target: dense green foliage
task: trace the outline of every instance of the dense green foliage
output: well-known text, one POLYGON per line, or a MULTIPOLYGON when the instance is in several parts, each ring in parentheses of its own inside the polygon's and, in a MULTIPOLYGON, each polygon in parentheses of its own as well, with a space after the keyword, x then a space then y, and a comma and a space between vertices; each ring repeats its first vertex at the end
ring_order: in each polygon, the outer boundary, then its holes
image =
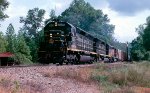
MULTIPOLYGON (((6 14, 4 14, 5 9, 8 7, 9 3, 8 4, 7 0, 0 0, 0 21, 1 21, 8 17, 6 14)), ((0 53, 3 52, 5 52, 6 51, 7 41, 6 41, 4 36, 3 33, 0 32, 0 53)))
POLYGON ((4 10, 8 7, 9 3, 8 4, 7 0, 0 0, 0 20, 3 20, 9 16, 5 14, 4 15, 4 10))
POLYGON ((76 26, 81 28, 86 31, 87 31, 92 34, 98 38, 108 41, 112 41, 113 37, 114 29, 114 25, 109 24, 109 20, 110 21, 107 15, 102 12, 102 10, 97 10, 92 7, 89 3, 87 3, 83 0, 73 0, 73 1, 70 5, 70 7, 63 12, 62 13, 58 18, 60 18, 60 19, 68 22, 71 23, 76 26))
POLYGON ((24 24, 20 31, 22 31, 24 33, 25 41, 26 41, 28 46, 29 46, 31 53, 32 57, 32 61, 34 61, 34 63, 37 59, 37 52, 39 41, 39 32, 41 29, 43 25, 43 21, 45 12, 45 10, 37 8, 36 8, 29 10, 27 15, 26 18, 21 17, 20 20, 20 22, 24 24))
MULTIPOLYGON (((31 57, 29 47, 27 46, 25 41, 23 35, 21 37, 21 34, 16 35, 15 32, 15 30, 12 24, 8 24, 10 25, 8 26, 6 31, 6 35, 2 35, 4 34, 0 32, 0 53, 3 52, 10 52, 15 54, 14 60, 16 60, 14 61, 20 63, 24 64, 31 63, 31 57)), ((5 13, 4 15, 4 10, 7 8, 9 3, 8 4, 7 0, 0 0, 0 20, 3 20, 8 17, 5 13)))
POLYGON ((5 38, 4 37, 3 33, 0 32, 0 53, 3 52, 7 51, 6 50, 6 47, 8 43, 7 42, 5 38))
POLYGON ((10 25, 7 27, 6 35, 6 39, 8 43, 7 47, 7 51, 14 53, 16 52, 16 46, 15 48, 16 41, 16 37, 14 28, 12 24, 8 24, 10 25))
POLYGON ((19 61, 19 65, 20 63, 23 64, 28 64, 32 63, 31 60, 32 58, 30 54, 30 50, 26 43, 25 39, 22 32, 19 32, 18 36, 17 34, 16 42, 16 46, 15 59, 18 63, 19 61))
POLYGON ((21 30, 24 31, 26 37, 29 38, 36 38, 38 34, 39 29, 43 26, 42 22, 43 22, 45 11, 45 10, 37 8, 36 8, 29 10, 26 17, 25 18, 21 17, 20 18, 20 23, 23 23, 24 24, 21 30))
POLYGON ((22 32, 20 31, 17 36, 15 33, 15 32, 14 28, 12 24, 8 24, 10 25, 7 27, 6 35, 5 38, 8 43, 6 47, 7 52, 10 52, 16 55, 15 56, 14 58, 16 62, 20 64, 20 63, 25 64, 31 63, 31 58, 32 58, 30 54, 30 50, 26 43, 25 39, 22 32))
POLYGON ((146 24, 142 25, 139 26, 136 30, 138 33, 138 37, 132 41, 131 46, 132 44, 131 53, 132 59, 137 61, 144 60, 150 60, 150 42, 149 44, 150 40, 150 20, 149 22, 150 18, 149 16, 147 19, 147 20, 146 24))
POLYGON ((145 24, 147 24, 145 29, 144 30, 142 37, 143 39, 143 45, 146 50, 146 51, 150 51, 150 42, 149 44, 150 40, 150 17, 147 18, 147 23, 145 24))

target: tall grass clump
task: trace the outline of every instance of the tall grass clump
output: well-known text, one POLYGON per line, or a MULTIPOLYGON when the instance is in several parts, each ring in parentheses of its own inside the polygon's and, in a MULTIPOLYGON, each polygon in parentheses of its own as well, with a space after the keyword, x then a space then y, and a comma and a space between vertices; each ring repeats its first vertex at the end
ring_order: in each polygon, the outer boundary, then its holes
POLYGON ((144 83, 145 85, 146 83, 144 79, 145 79, 145 73, 143 69, 136 66, 130 66, 132 67, 128 67, 121 69, 114 69, 109 72, 109 77, 108 75, 109 79, 109 82, 111 82, 118 85, 123 87, 124 86, 135 86, 139 85, 142 86, 140 85, 144 83))
POLYGON ((109 73, 109 78, 110 82, 123 86, 137 86, 146 87, 150 87, 150 64, 146 62, 147 63, 141 63, 130 65, 127 67, 123 69, 116 69, 109 72, 110 74, 109 73))
POLYGON ((114 68, 112 67, 111 67, 106 64, 105 64, 101 63, 103 64, 98 64, 92 68, 94 69, 91 75, 91 80, 95 81, 99 86, 100 90, 101 90, 105 91, 102 93, 112 93, 114 89, 118 87, 117 85, 110 82, 109 81, 109 73, 108 73, 110 69, 114 68))
POLYGON ((90 78, 92 70, 90 68, 84 67, 86 68, 80 68, 76 69, 68 68, 55 71, 57 72, 51 73, 47 72, 43 72, 45 77, 58 77, 66 79, 71 79, 83 82, 90 82, 90 78))
POLYGON ((102 64, 95 66, 91 76, 91 79, 97 82, 100 86, 100 87, 104 87, 104 93, 118 93, 114 90, 121 91, 123 92, 117 92, 119 93, 133 93, 135 92, 131 89, 130 89, 126 87, 131 87, 131 88, 135 86, 140 87, 150 87, 150 63, 146 62, 143 62, 141 63, 128 64, 120 66, 116 65, 112 66, 111 64, 105 64, 107 65, 102 64))

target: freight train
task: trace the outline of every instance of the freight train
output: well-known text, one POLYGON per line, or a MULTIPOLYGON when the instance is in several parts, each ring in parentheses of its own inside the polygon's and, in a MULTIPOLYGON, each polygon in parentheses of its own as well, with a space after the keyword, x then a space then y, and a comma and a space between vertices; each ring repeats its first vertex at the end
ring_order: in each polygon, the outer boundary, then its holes
POLYGON ((41 63, 58 63, 61 65, 64 63, 68 64, 68 63, 72 64, 87 63, 91 63, 95 61, 98 61, 108 59, 109 62, 112 62, 120 60, 122 61, 125 60, 126 56, 126 53, 120 50, 115 48, 104 41, 95 37, 82 29, 74 26, 71 24, 67 22, 63 22, 58 20, 54 20, 52 21, 47 23, 44 28, 44 33, 43 40, 44 41, 40 42, 40 46, 38 52, 38 61, 41 63))

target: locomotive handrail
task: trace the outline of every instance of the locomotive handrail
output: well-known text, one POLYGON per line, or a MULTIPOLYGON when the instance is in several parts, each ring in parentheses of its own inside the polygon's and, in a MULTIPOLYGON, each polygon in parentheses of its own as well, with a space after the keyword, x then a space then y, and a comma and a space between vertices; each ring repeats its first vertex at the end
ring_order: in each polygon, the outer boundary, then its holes
POLYGON ((99 53, 87 51, 89 53, 95 55, 97 55, 99 53))
POLYGON ((67 48, 67 50, 78 51, 84 51, 79 49, 74 48, 67 48))

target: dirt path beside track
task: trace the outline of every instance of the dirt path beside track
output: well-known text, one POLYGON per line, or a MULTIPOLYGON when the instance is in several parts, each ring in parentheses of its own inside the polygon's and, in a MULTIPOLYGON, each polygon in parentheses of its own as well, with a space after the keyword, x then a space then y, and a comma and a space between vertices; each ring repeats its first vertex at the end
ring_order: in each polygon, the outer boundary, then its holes
POLYGON ((66 70, 77 70, 81 68, 90 66, 92 65, 77 65, 69 66, 65 65, 67 66, 46 66, 28 67, 4 68, 0 68, 0 93, 38 93, 100 93, 99 87, 96 84, 90 83, 81 82, 75 79, 68 78, 64 78, 57 76, 55 78, 54 74, 59 71, 66 70), (47 74, 48 72, 48 76, 47 74))

